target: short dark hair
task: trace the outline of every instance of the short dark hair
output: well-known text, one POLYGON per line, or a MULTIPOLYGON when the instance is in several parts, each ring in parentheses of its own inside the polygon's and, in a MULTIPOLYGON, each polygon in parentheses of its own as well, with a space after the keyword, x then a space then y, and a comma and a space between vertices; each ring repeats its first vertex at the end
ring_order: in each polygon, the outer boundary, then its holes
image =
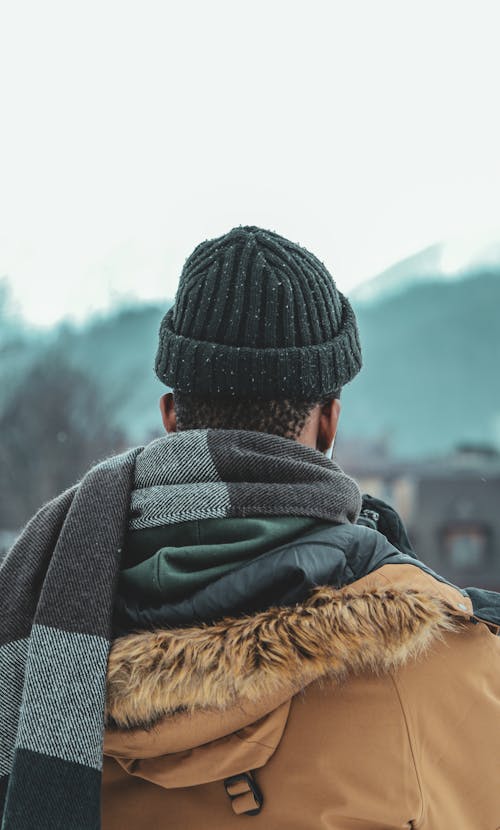
POLYGON ((177 428, 181 430, 210 428, 215 429, 233 429, 248 430, 269 433, 282 437, 296 439, 301 432, 311 411, 315 406, 340 397, 340 392, 333 393, 321 401, 308 401, 289 399, 273 400, 269 401, 252 398, 231 397, 222 395, 208 396, 198 396, 191 393, 174 391, 175 408, 177 428))

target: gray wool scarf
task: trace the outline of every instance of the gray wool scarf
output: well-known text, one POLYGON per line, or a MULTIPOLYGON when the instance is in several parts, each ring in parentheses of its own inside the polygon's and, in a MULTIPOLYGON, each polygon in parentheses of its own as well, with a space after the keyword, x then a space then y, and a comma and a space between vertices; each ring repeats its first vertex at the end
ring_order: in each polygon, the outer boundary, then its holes
POLYGON ((303 516, 338 522, 355 522, 361 508, 361 496, 357 484, 334 463, 317 451, 290 440, 255 432, 224 430, 194 430, 170 434, 149 444, 138 457, 136 464, 129 525, 132 530, 179 523, 199 519, 272 515, 303 516))
POLYGON ((256 432, 213 430, 195 430, 172 434, 107 460, 90 470, 80 482, 43 507, 28 524, 0 566, 0 813, 2 830, 95 830, 101 827, 100 802, 107 658, 112 637, 112 615, 123 542, 128 528, 138 529, 205 518, 269 515, 306 516, 338 522, 355 522, 361 506, 360 492, 354 481, 318 452, 287 439, 256 432))

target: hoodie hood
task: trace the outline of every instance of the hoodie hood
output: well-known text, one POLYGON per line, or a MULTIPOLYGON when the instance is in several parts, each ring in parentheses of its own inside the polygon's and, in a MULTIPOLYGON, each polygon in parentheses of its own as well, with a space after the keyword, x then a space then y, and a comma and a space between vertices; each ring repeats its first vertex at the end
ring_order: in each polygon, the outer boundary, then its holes
POLYGON ((458 589, 436 580, 423 571, 410 565, 387 565, 342 589, 318 587, 304 603, 290 607, 273 607, 259 613, 188 628, 132 633, 113 642, 108 667, 105 754, 114 757, 128 772, 166 787, 190 786, 216 780, 264 765, 278 746, 285 728, 291 698, 317 680, 341 682, 353 674, 390 672, 424 653, 434 640, 472 614, 472 604, 458 589))

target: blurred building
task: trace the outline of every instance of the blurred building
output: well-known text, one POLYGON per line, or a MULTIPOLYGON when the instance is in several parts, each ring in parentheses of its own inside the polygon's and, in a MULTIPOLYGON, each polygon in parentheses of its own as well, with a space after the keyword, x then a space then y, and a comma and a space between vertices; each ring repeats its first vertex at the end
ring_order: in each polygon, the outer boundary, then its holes
POLYGON ((346 471, 358 480, 362 491, 385 500, 394 506, 402 516, 417 554, 432 568, 455 583, 464 587, 471 585, 500 591, 500 453, 490 447, 460 446, 451 456, 420 461, 403 461, 392 458, 383 442, 346 442, 338 448, 337 459, 346 471))

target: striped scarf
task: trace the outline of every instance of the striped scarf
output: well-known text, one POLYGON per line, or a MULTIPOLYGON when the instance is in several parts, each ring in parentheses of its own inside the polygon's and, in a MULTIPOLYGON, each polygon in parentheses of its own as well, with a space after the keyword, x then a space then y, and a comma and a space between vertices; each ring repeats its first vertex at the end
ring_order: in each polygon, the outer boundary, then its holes
POLYGON ((361 506, 358 486, 333 463, 319 453, 290 440, 255 432, 212 430, 193 430, 170 435, 97 464, 79 483, 43 507, 28 524, 0 567, 1 618, 0 623, 0 811, 2 830, 97 830, 100 826, 100 798, 107 659, 111 641, 113 605, 126 529, 136 529, 208 518, 266 515, 310 516, 329 521, 354 522, 361 506))

